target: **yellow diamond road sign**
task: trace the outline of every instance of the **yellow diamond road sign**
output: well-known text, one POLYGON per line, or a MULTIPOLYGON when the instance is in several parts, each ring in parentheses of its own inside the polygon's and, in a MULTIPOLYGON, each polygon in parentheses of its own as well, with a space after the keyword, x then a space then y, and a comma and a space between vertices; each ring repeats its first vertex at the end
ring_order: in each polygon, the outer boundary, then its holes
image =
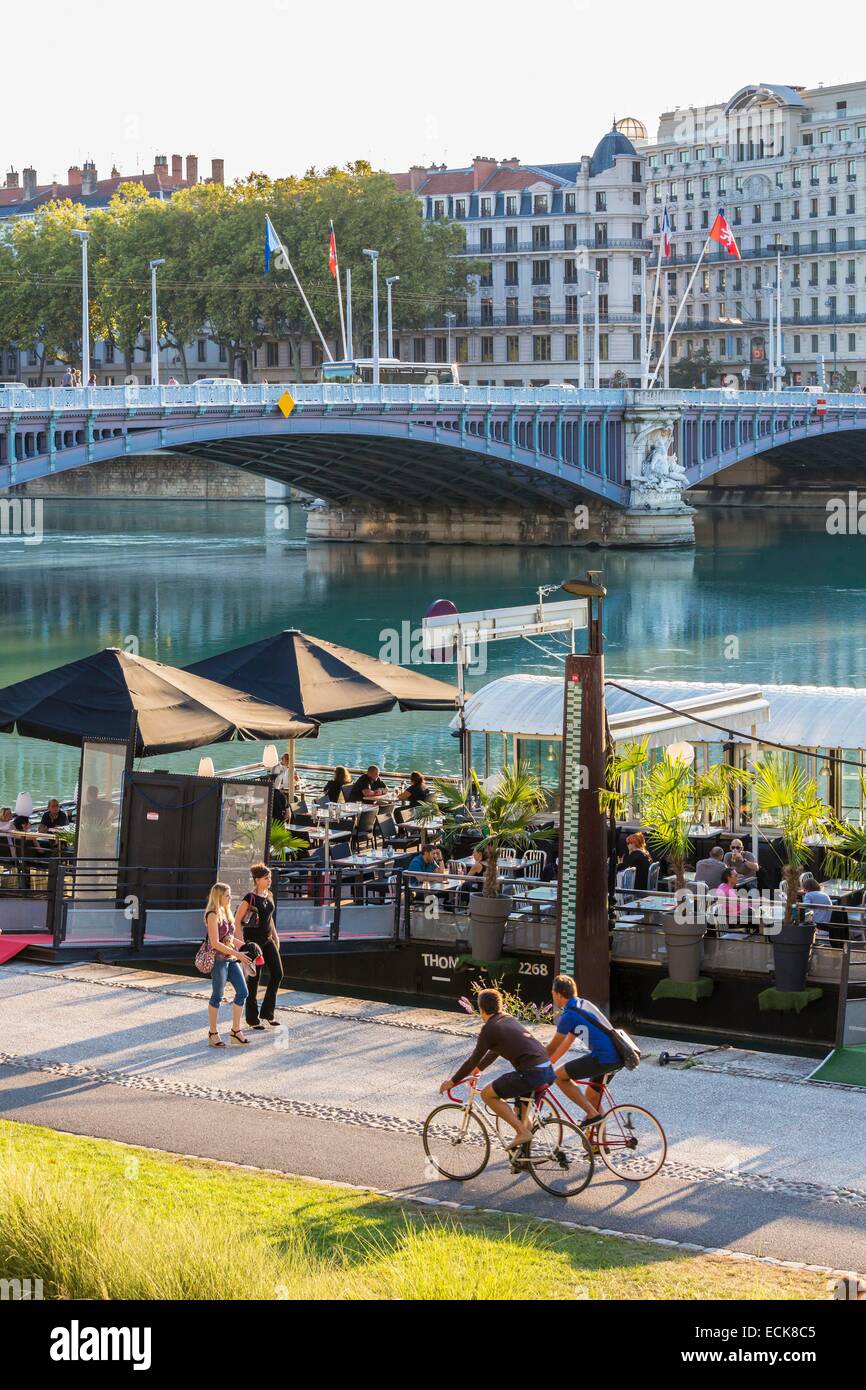
POLYGON ((286 419, 289 417, 293 411, 296 403, 293 397, 287 389, 278 399, 277 404, 286 419))

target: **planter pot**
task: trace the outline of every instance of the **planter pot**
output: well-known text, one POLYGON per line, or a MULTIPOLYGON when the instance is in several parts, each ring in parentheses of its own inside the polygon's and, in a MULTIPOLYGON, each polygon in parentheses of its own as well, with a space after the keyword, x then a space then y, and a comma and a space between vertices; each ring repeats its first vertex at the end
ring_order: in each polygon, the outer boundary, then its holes
POLYGON ((706 929, 704 925, 681 923, 677 922, 673 913, 662 913, 660 917, 660 923, 664 932, 668 963, 669 979, 683 983, 690 983, 699 980, 702 951, 702 944, 706 929))
POLYGON ((781 992, 799 992, 805 988, 810 954, 815 932, 814 926, 797 923, 787 923, 782 926, 772 939, 775 980, 775 987, 781 992))
POLYGON ((506 923, 513 905, 510 897, 500 896, 489 898, 476 893, 469 901, 469 911, 471 922, 471 940, 473 957, 479 960, 493 961, 501 959, 506 923))

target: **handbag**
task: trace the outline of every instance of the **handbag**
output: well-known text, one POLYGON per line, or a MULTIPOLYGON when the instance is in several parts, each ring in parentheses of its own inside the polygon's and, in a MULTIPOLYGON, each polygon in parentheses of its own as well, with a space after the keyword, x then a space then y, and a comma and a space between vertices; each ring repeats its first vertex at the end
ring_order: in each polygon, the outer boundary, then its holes
POLYGON ((197 970, 204 975, 210 975, 214 965, 216 953, 207 936, 200 946, 195 956, 194 963, 197 970))
POLYGON ((245 930, 253 930, 259 928, 259 913, 256 907, 250 904, 247 912, 241 922, 241 927, 245 930))

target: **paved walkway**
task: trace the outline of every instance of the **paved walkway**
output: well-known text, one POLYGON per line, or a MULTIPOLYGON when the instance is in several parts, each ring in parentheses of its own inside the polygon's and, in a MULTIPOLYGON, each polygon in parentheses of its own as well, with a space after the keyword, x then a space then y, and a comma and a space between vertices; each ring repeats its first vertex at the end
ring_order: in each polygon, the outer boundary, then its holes
POLYGON ((452 1184, 426 1171, 419 1126, 436 1101, 436 1086, 467 1053, 478 1022, 462 1015, 288 991, 280 993, 281 1029, 252 1035, 250 1048, 207 1049, 204 980, 108 965, 36 966, 12 962, 0 969, 0 1115, 69 1130, 440 1199, 518 1210, 675 1240, 866 1272, 866 1093, 844 1087, 821 1087, 805 1081, 814 1061, 740 1050, 712 1053, 687 1070, 657 1067, 655 1057, 672 1043, 640 1039, 647 1060, 637 1073, 619 1078, 617 1091, 645 1104, 663 1120, 670 1142, 669 1160, 658 1179, 634 1189, 602 1171, 585 1194, 566 1205, 540 1192, 527 1176, 514 1177, 498 1157, 481 1178, 468 1185, 452 1184))

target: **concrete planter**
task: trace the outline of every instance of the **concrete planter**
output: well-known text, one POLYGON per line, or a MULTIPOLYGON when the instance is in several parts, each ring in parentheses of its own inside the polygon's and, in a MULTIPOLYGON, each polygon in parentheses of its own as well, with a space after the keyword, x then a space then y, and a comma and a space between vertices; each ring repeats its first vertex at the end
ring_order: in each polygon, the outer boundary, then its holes
POLYGON ((781 926, 772 939, 775 981, 776 990, 787 992, 799 992, 805 988, 809 961, 815 930, 814 926, 800 923, 788 923, 781 926))
POLYGON ((471 944, 473 957, 478 960, 494 961, 501 959, 506 925, 513 903, 509 897, 501 896, 490 898, 475 893, 469 901, 469 913, 471 921, 471 944))
POLYGON ((702 944, 706 929, 703 925, 676 922, 675 913, 661 913, 660 924, 664 932, 668 963, 669 976, 671 980, 683 983, 691 983, 699 980, 702 954, 702 944))

